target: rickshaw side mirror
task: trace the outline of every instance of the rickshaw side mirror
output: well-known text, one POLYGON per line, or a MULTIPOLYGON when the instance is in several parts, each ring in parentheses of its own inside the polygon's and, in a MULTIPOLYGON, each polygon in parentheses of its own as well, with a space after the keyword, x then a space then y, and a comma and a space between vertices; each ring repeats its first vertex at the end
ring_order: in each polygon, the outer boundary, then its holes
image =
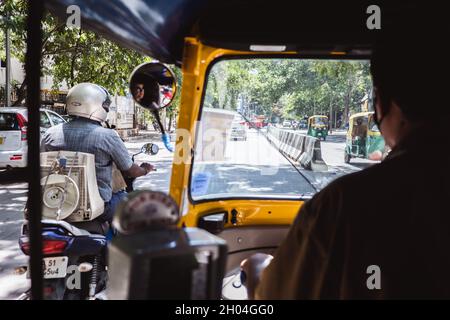
POLYGON ((159 62, 149 62, 140 65, 134 69, 130 77, 130 86, 129 88, 135 102, 141 106, 153 112, 164 108, 170 105, 175 96, 177 87, 176 77, 170 68, 159 62))

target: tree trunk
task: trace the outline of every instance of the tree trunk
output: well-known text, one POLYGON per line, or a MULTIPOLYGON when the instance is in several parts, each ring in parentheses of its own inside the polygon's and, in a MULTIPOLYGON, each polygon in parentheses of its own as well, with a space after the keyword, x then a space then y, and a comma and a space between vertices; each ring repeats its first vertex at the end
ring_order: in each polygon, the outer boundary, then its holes
POLYGON ((16 106, 20 105, 25 98, 26 96, 26 91, 27 75, 25 75, 24 79, 21 85, 17 91, 17 100, 11 104, 13 105, 11 106, 16 106))

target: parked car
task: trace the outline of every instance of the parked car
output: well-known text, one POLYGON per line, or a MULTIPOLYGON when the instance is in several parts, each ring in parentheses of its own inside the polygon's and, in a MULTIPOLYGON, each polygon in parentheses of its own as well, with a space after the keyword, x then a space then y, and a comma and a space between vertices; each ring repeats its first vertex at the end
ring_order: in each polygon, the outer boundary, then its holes
POLYGON ((299 122, 297 127, 298 127, 299 130, 302 130, 307 129, 307 120, 300 120, 300 122, 299 122))
POLYGON ((74 117, 70 115, 59 115, 67 122, 71 121, 74 117))
POLYGON ((282 124, 283 128, 292 128, 292 122, 289 120, 284 120, 282 124))
MULTIPOLYGON (((6 107, 4 108, 0 108, 0 168, 17 167, 26 167, 27 147, 27 128, 28 118, 27 109, 23 107, 6 107)), ((52 111, 44 109, 40 109, 40 131, 42 135, 49 127, 67 122, 59 115, 52 111)))

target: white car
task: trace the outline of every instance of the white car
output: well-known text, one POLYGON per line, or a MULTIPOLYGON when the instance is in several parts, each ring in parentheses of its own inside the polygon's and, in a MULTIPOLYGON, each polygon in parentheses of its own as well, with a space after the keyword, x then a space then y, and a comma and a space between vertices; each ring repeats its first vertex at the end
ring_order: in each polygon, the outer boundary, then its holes
POLYGON ((292 128, 292 122, 290 120, 287 120, 283 121, 283 125, 282 123, 283 128, 292 128))
MULTIPOLYGON (((24 107, 2 107, 0 110, 0 168, 19 167, 25 167, 27 163, 27 128, 28 118, 27 109, 24 107)), ((52 111, 44 109, 40 109, 40 134, 44 133, 49 127, 66 122, 60 115, 52 111)))

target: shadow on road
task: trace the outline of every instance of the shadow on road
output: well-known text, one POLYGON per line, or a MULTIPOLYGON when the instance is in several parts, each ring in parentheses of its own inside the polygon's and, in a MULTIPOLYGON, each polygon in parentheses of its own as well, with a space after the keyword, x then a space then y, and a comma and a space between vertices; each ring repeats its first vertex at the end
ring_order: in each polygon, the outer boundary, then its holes
POLYGON ((336 143, 345 143, 346 141, 346 135, 340 134, 332 134, 327 136, 325 141, 323 142, 336 143))
POLYGON ((288 196, 311 195, 315 193, 314 189, 307 180, 303 177, 290 165, 277 166, 273 166, 242 164, 224 164, 217 163, 213 164, 197 163, 195 169, 193 176, 193 185, 198 185, 198 193, 193 195, 194 198, 199 199, 206 197, 210 197, 214 195, 230 197, 249 196, 275 196, 288 196), (202 181, 196 181, 196 177, 202 176, 202 181), (204 180, 206 172, 209 178, 204 180))
POLYGON ((20 275, 14 273, 17 267, 28 265, 28 257, 23 254, 19 248, 18 241, 23 220, 23 211, 27 197, 27 184, 15 184, 0 187, 0 192, 0 299, 15 299, 29 287, 29 283, 24 274, 20 275))

